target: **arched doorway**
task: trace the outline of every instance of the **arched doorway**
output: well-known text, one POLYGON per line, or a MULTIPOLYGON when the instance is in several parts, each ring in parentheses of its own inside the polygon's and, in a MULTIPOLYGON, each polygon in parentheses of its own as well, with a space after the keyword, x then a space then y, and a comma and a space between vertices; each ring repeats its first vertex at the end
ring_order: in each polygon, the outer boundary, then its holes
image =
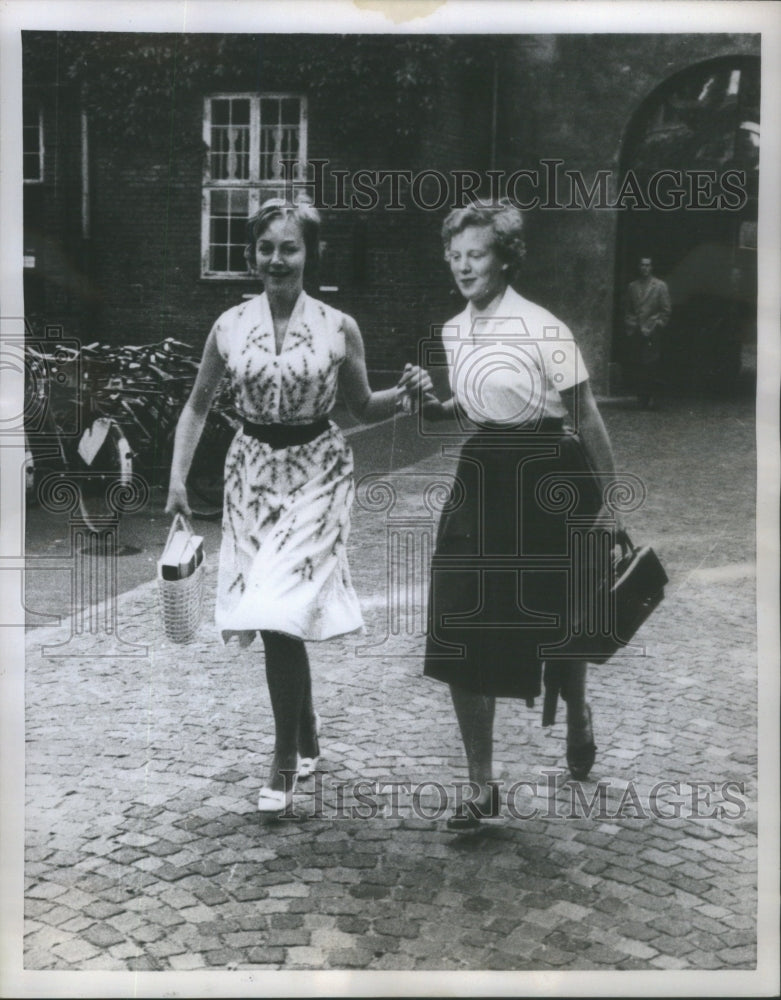
POLYGON ((619 212, 615 274, 613 360, 621 363, 628 356, 623 314, 628 283, 636 278, 639 257, 651 256, 655 274, 667 281, 673 305, 672 319, 665 333, 662 360, 662 376, 670 391, 729 391, 739 386, 741 370, 756 341, 756 242, 759 147, 760 63, 757 57, 734 56, 701 62, 671 77, 646 98, 634 114, 625 133, 620 164, 620 184, 633 172, 643 193, 654 189, 659 197, 646 208, 632 207, 619 212), (738 196, 719 198, 707 208, 710 199, 692 194, 697 175, 706 190, 715 174, 716 181, 710 190, 720 195, 722 178, 727 170, 745 171, 745 184, 738 184, 738 196), (686 194, 676 206, 675 187, 682 187, 686 194))

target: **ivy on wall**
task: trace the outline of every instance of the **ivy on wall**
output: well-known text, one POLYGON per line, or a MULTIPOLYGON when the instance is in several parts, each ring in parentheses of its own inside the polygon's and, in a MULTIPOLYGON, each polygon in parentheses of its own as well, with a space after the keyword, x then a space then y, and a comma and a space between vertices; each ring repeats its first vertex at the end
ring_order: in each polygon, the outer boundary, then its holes
POLYGON ((337 108, 332 131, 334 141, 351 142, 372 131, 400 144, 413 140, 428 116, 435 112, 439 82, 448 69, 455 66, 463 82, 483 64, 490 37, 335 35, 231 35, 62 32, 24 32, 24 84, 52 83, 72 89, 109 135, 143 144, 164 130, 186 145, 193 142, 191 124, 181 112, 189 99, 209 91, 284 90, 305 92, 313 102, 337 108))

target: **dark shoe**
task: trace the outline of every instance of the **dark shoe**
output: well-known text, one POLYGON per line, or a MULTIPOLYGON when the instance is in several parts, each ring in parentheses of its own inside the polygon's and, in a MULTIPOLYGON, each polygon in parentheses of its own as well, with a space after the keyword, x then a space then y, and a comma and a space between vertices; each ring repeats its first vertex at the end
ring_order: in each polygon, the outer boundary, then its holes
POLYGON ((469 810, 463 808, 454 812, 446 821, 446 829, 451 832, 464 832, 476 829, 480 826, 480 821, 478 817, 472 814, 469 810))
POLYGON ((500 814, 500 806, 499 785, 490 783, 486 793, 475 801, 466 803, 459 807, 446 821, 446 829, 452 832, 463 832, 479 828, 481 819, 497 818, 500 814))
POLYGON ((588 718, 588 722, 586 726, 574 732, 585 735, 585 740, 579 739, 576 743, 571 741, 569 728, 568 727, 566 757, 568 766, 573 779, 580 781, 587 778, 595 761, 596 747, 593 740, 592 719, 590 706, 586 704, 586 711, 588 718))

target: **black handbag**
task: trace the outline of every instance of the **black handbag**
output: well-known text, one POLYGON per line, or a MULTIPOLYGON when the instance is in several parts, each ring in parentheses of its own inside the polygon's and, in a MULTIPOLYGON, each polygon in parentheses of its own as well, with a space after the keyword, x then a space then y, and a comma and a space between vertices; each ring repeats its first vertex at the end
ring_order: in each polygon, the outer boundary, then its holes
POLYGON ((635 547, 625 530, 615 534, 615 557, 607 564, 604 576, 593 598, 599 605, 596 619, 604 624, 602 628, 576 632, 565 645, 567 658, 579 657, 595 664, 603 664, 617 651, 627 645, 664 597, 664 587, 670 581, 657 555, 650 546, 635 547))
POLYGON ((593 597, 598 604, 596 617, 610 627, 593 630, 579 629, 560 647, 554 660, 546 660, 544 677, 545 689, 542 725, 547 727, 555 722, 556 708, 559 692, 566 698, 567 661, 578 659, 602 665, 616 652, 627 645, 663 598, 665 585, 670 581, 657 555, 650 546, 635 547, 625 530, 616 533, 616 557, 607 564, 605 574, 593 597))

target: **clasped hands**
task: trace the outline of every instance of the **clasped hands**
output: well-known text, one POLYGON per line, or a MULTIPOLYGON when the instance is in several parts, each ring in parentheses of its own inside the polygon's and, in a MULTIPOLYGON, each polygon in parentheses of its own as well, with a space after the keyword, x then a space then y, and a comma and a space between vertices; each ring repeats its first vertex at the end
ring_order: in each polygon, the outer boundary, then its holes
POLYGON ((442 407, 434 391, 433 383, 428 372, 419 366, 407 363, 397 385, 397 405, 406 412, 416 412, 417 408, 425 409, 442 407))

